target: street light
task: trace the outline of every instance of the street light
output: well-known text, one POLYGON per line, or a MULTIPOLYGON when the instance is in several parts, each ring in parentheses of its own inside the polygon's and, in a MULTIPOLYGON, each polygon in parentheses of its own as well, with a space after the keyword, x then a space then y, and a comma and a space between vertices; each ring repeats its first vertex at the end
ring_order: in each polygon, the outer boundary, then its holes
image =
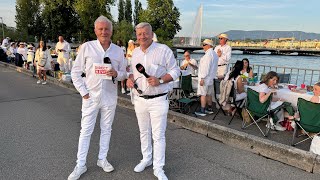
POLYGON ((3 23, 3 19, 4 18, 0 17, 2 22, 2 28, 3 40, 4 38, 4 30, 3 23))

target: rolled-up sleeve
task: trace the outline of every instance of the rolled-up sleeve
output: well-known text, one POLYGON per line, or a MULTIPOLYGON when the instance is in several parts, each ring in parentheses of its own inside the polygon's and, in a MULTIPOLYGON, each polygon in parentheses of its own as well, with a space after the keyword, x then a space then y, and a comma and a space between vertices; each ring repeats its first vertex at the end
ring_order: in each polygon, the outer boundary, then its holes
POLYGON ((180 69, 177 65, 176 59, 175 58, 173 53, 169 48, 167 55, 167 74, 168 74, 172 77, 173 81, 177 79, 180 75, 180 69))
POLYGON ((85 67, 86 63, 84 62, 86 61, 84 53, 86 48, 84 44, 83 46, 80 50, 79 53, 76 58, 75 63, 71 71, 71 77, 74 85, 78 92, 83 96, 89 93, 86 87, 85 82, 82 76, 81 76, 85 67))

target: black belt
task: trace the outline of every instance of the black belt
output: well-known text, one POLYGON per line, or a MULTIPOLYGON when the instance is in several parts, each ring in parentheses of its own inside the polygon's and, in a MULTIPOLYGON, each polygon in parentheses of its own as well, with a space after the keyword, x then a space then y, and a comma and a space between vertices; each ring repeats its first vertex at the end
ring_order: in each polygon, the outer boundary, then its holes
POLYGON ((162 96, 167 95, 167 93, 161 93, 163 94, 152 95, 148 95, 138 96, 143 98, 146 99, 152 99, 157 97, 161 97, 162 96))
POLYGON ((223 64, 221 65, 217 65, 220 66, 224 66, 228 64, 223 64))

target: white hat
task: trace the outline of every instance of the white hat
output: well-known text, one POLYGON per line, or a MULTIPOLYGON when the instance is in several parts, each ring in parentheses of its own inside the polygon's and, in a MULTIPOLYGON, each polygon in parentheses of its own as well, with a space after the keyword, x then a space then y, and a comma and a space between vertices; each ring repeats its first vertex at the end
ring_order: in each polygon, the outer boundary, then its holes
POLYGON ((32 48, 34 47, 30 44, 26 47, 28 48, 32 48))
POLYGON ((221 34, 217 37, 222 38, 228 39, 228 35, 226 34, 221 34))
POLYGON ((128 43, 134 43, 134 41, 133 40, 129 40, 128 43))
POLYGON ((209 39, 205 39, 202 44, 204 45, 208 45, 213 46, 213 41, 209 39))

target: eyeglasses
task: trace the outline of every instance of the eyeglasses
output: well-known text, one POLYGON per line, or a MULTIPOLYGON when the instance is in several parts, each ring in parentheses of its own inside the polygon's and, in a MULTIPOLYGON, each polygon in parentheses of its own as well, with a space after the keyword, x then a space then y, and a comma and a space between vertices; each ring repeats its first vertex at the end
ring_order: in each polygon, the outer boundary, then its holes
POLYGON ((143 91, 140 89, 139 88, 137 84, 136 83, 139 78, 142 78, 142 76, 138 77, 138 78, 134 80, 134 87, 136 90, 140 95, 144 93, 143 92, 144 92, 149 88, 149 84, 147 87, 144 91, 143 91))
POLYGON ((223 38, 219 38, 219 40, 225 39, 223 38))
POLYGON ((207 45, 208 44, 204 44, 202 45, 203 47, 207 45))

